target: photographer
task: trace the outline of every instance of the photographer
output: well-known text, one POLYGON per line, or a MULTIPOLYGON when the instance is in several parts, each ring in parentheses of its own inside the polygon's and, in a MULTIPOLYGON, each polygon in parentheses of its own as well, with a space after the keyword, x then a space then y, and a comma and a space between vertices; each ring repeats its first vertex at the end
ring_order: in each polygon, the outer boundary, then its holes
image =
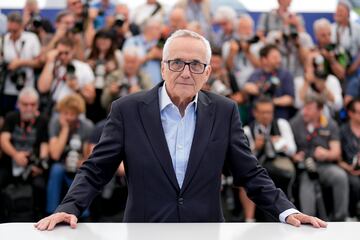
POLYGON ((293 157, 294 162, 298 165, 299 170, 306 168, 305 171, 300 172, 299 179, 300 188, 299 193, 300 206, 301 210, 307 214, 317 214, 316 204, 318 192, 315 189, 317 182, 323 187, 331 188, 332 198, 333 198, 332 213, 330 220, 335 221, 344 221, 347 216, 349 191, 348 186, 348 180, 345 171, 336 164, 340 160, 341 151, 339 137, 339 130, 337 124, 333 119, 325 117, 322 113, 324 103, 322 99, 317 96, 307 96, 302 111, 297 114, 290 122, 297 147, 297 152, 293 157))
POLYGON ((47 190, 47 213, 52 213, 60 202, 61 198, 62 188, 64 182, 68 188, 72 181, 76 171, 87 158, 88 140, 93 129, 93 125, 90 120, 79 116, 85 112, 85 103, 81 96, 75 94, 64 97, 57 105, 58 115, 52 118, 49 124, 49 147, 51 159, 55 162, 50 169, 47 190))
MULTIPOLYGON (((69 39, 65 38, 58 41, 55 49, 47 53, 47 61, 38 81, 38 91, 48 97, 44 103, 51 104, 51 100, 55 103, 57 102, 66 96, 76 92, 80 93, 87 103, 92 104, 95 98, 94 75, 92 70, 88 64, 77 60, 73 59, 74 53, 74 49, 73 42, 69 39)), ((46 106, 46 109, 51 112, 51 106, 46 106)))
POLYGON ((39 105, 39 96, 35 89, 30 87, 25 87, 20 91, 17 103, 18 111, 10 112, 6 117, 4 127, 2 130, 0 141, 2 149, 5 155, 1 161, 6 161, 6 159, 11 159, 12 165, 12 171, 9 175, 13 177, 7 181, 10 183, 25 182, 31 184, 33 193, 32 196, 26 196, 34 199, 35 206, 27 207, 32 211, 34 207, 37 214, 38 212, 40 218, 45 213, 44 209, 45 201, 45 186, 46 188, 45 175, 48 167, 48 142, 47 123, 46 119, 39 115, 38 107, 39 105))
POLYGON ((250 97, 251 104, 260 96, 267 96, 273 99, 273 101, 275 108, 275 117, 287 119, 291 116, 291 107, 293 106, 294 96, 294 87, 292 75, 286 70, 281 68, 281 56, 279 51, 275 45, 267 45, 260 50, 261 68, 256 70, 249 78, 245 84, 243 89, 250 97))
MULTIPOLYGON (((248 126, 244 126, 244 131, 249 141, 249 144, 252 151, 256 156, 262 166, 266 168, 275 185, 280 188, 292 198, 290 190, 291 186, 291 181, 295 175, 295 169, 290 158, 296 151, 296 146, 291 128, 288 122, 284 119, 274 119, 274 106, 271 99, 266 97, 261 97, 254 103, 253 113, 255 120, 248 126)), ((250 201, 242 201, 247 214, 246 219, 250 219, 254 218, 255 212, 255 206, 251 201, 251 204, 244 204, 250 201)), ((239 198, 244 199, 244 195, 239 198)))
POLYGON ((241 15, 235 22, 235 31, 233 37, 230 41, 225 42, 222 47, 223 57, 226 62, 227 69, 233 73, 236 77, 236 80, 241 89, 249 77, 257 67, 260 67, 259 52, 260 48, 262 48, 263 44, 260 40, 254 33, 254 24, 253 20, 250 16, 246 15, 241 15))
POLYGON ((308 55, 308 60, 305 66, 305 76, 295 78, 295 87, 296 97, 295 104, 296 108, 301 109, 303 105, 306 96, 311 95, 317 95, 325 99, 324 114, 328 117, 333 116, 342 108, 343 104, 342 89, 339 80, 334 76, 328 73, 325 67, 325 59, 316 49, 308 55))
POLYGON ((282 67, 286 69, 295 77, 304 75, 304 71, 303 67, 305 64, 308 55, 310 51, 314 46, 311 36, 307 33, 303 31, 299 31, 297 27, 291 27, 287 32, 286 29, 279 31, 272 31, 267 35, 266 42, 271 44, 275 44, 279 49, 282 56, 282 67))
POLYGON ((76 59, 83 60, 84 58, 84 54, 86 46, 90 46, 91 44, 87 44, 86 38, 92 34, 95 30, 86 31, 83 35, 83 26, 79 25, 80 24, 76 22, 75 13, 65 10, 58 13, 56 17, 55 24, 55 32, 51 38, 48 44, 43 47, 42 51, 43 61, 46 61, 46 54, 50 51, 54 49, 59 41, 65 38, 70 38, 73 42, 74 56, 76 59))
POLYGON ((37 37, 34 33, 26 32, 23 29, 23 23, 21 15, 19 13, 13 12, 8 15, 8 31, 4 37, 4 42, 2 45, 3 59, 5 70, 0 72, 1 79, 5 79, 3 92, 0 93, 1 98, 0 101, 0 116, 5 116, 7 112, 14 110, 19 91, 25 86, 29 86, 34 87, 35 81, 33 68, 40 66, 37 57, 40 52, 40 43, 37 37))
POLYGON ((95 75, 95 80, 96 96, 93 104, 87 104, 87 117, 95 123, 101 120, 107 116, 106 109, 101 107, 100 101, 103 90, 105 86, 105 80, 109 77, 118 77, 123 75, 122 70, 123 61, 123 57, 121 52, 116 46, 113 33, 109 31, 104 29, 100 29, 96 34, 90 50, 87 55, 87 62, 91 67, 95 75))
POLYGON ((123 50, 129 47, 138 47, 141 54, 141 70, 150 77, 153 84, 155 85, 162 81, 160 69, 160 64, 162 56, 162 49, 164 41, 161 38, 162 22, 154 18, 150 18, 144 25, 142 34, 128 38, 124 44, 123 50))
POLYGON ((235 24, 234 24, 237 16, 235 10, 232 8, 228 6, 222 6, 218 7, 215 13, 213 20, 213 25, 216 25, 212 28, 215 28, 215 32, 213 32, 213 36, 212 45, 216 47, 221 48, 225 42, 230 40, 233 36, 235 31, 235 24))
POLYGON ((101 1, 91 2, 89 12, 95 10, 97 15, 93 22, 92 22, 96 30, 106 27, 107 23, 109 20, 108 18, 113 15, 114 15, 115 11, 115 5, 109 0, 99 0, 101 1))
POLYGON ((122 70, 117 76, 108 76, 105 80, 105 84, 101 99, 102 108, 106 109, 110 106, 111 102, 118 98, 143 90, 147 90, 151 88, 153 84, 149 76, 140 69, 141 60, 141 56, 140 49, 136 47, 129 47, 123 50, 123 62, 124 62, 122 70))
POLYGON ((257 35, 261 37, 261 38, 266 37, 269 32, 274 31, 289 31, 290 33, 290 28, 295 27, 299 33, 304 31, 304 21, 302 16, 296 13, 290 12, 289 9, 292 0, 278 0, 278 8, 270 11, 271 12, 262 13, 259 18, 257 29, 257 35))
POLYGON ((345 50, 345 49, 336 43, 331 42, 331 24, 326 18, 322 18, 315 21, 313 25, 314 27, 314 31, 315 37, 318 43, 317 47, 325 59, 325 67, 328 72, 334 75, 342 82, 345 78, 346 69, 347 69, 350 63, 350 59, 349 55, 345 50))
POLYGON ((349 200, 349 211, 350 217, 360 217, 359 213, 360 189, 360 98, 355 98, 347 105, 347 109, 348 113, 349 121, 341 127, 340 132, 340 137, 342 148, 342 160, 339 164, 347 173, 349 181, 349 187, 350 193, 349 200))
POLYGON ((41 16, 39 7, 38 6, 38 1, 36 0, 27 0, 24 7, 22 16, 23 18, 24 30, 34 32, 39 38, 42 45, 47 44, 50 34, 47 33, 52 33, 54 30, 51 22, 47 19, 42 16, 41 16))

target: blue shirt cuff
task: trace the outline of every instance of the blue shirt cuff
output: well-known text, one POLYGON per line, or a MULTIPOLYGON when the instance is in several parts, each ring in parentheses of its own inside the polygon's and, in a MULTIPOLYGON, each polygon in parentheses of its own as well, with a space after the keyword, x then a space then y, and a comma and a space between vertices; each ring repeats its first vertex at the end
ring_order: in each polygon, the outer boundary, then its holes
POLYGON ((280 222, 285 223, 286 223, 286 219, 289 215, 297 213, 301 213, 299 211, 293 208, 289 209, 288 209, 282 212, 279 216, 279 218, 280 222))

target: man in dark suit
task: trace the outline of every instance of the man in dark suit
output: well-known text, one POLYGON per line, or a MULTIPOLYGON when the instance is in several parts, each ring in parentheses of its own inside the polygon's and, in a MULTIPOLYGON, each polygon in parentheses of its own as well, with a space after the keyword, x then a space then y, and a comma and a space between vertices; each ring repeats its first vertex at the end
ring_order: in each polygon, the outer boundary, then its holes
POLYGON ((303 223, 310 223, 316 227, 325 227, 326 223, 316 218, 300 213, 286 197, 282 191, 276 188, 266 172, 251 153, 242 129, 238 110, 235 103, 223 97, 199 90, 209 77, 211 70, 209 65, 211 53, 209 42, 196 33, 185 30, 179 30, 168 39, 163 49, 162 76, 165 81, 149 91, 135 94, 122 98, 114 102, 100 140, 89 159, 82 165, 68 193, 54 214, 39 221, 35 226, 40 230, 51 230, 58 222, 67 222, 74 228, 77 222, 77 218, 110 179, 123 159, 128 183, 128 198, 124 218, 124 222, 224 222, 220 201, 221 173, 225 162, 229 165, 233 175, 235 185, 244 186, 250 199, 276 219, 297 226, 303 223))

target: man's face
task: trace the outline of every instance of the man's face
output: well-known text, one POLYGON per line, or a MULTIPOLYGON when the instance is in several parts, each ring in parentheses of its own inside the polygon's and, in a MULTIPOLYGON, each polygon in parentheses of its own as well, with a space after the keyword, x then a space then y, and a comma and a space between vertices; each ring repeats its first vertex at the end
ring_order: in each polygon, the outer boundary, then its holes
POLYGON ((307 123, 319 120, 321 114, 321 110, 320 110, 315 102, 311 102, 306 104, 305 104, 302 110, 303 118, 306 123, 307 123))
POLYGON ((241 39, 247 39, 252 37, 253 35, 253 27, 252 22, 247 19, 241 19, 238 24, 237 31, 238 34, 241 39))
POLYGON ((161 66, 162 76, 166 83, 166 88, 169 95, 172 99, 181 99, 181 100, 193 98, 203 85, 208 79, 211 72, 211 66, 206 67, 203 73, 199 74, 195 74, 190 72, 189 65, 186 65, 183 71, 179 72, 174 72, 169 69, 169 64, 165 61, 170 60, 181 60, 186 62, 190 62, 194 61, 202 63, 206 63, 206 48, 204 44, 201 40, 189 37, 181 37, 173 39, 169 47, 169 54, 167 59, 165 59, 161 66))
POLYGON ((331 44, 331 31, 330 27, 321 27, 323 28, 319 28, 315 34, 318 42, 321 47, 325 47, 327 45, 331 44))
POLYGON ((291 2, 291 0, 278 0, 279 7, 280 6, 284 8, 288 8, 290 6, 291 2))
POLYGON ((172 31, 175 31, 179 29, 183 29, 186 28, 187 22, 186 24, 186 20, 183 14, 184 14, 182 10, 174 10, 170 16, 169 17, 169 25, 172 31))
POLYGON ((82 0, 68 0, 67 3, 68 10, 72 12, 77 15, 83 14, 82 13, 83 9, 83 5, 81 1, 82 0))
POLYGON ((334 17, 335 21, 339 23, 343 23, 348 21, 349 17, 349 12, 347 8, 347 7, 342 4, 338 4, 336 10, 334 17))
POLYGON ((150 40, 159 40, 161 36, 161 24, 159 23, 154 22, 145 27, 144 31, 144 35, 148 36, 150 40))
POLYGON ((280 52, 276 49, 272 49, 269 53, 268 56, 262 58, 263 65, 273 71, 274 70, 278 69, 281 65, 281 56, 280 52))
POLYGON ((22 29, 22 25, 20 23, 14 22, 9 21, 8 24, 8 32, 12 35, 16 36, 20 34, 18 33, 20 33, 22 29))
POLYGON ((69 30, 73 28, 75 24, 75 19, 74 15, 70 14, 68 15, 67 15, 61 18, 61 20, 57 23, 56 24, 56 28, 63 28, 69 30))
POLYGON ((63 65, 66 65, 70 63, 73 58, 73 49, 71 47, 64 45, 60 44, 57 46, 58 54, 58 58, 63 65))
POLYGON ((77 122, 79 114, 76 111, 68 109, 63 109, 65 110, 60 111, 60 113, 64 118, 69 125, 74 126, 75 123, 77 122))
POLYGON ((215 72, 221 70, 223 65, 223 61, 221 56, 219 55, 212 55, 211 59, 210 64, 212 68, 212 71, 215 72))
POLYGON ((360 102, 356 102, 354 105, 354 111, 348 111, 350 120, 356 123, 356 124, 360 124, 360 102))
POLYGON ((125 73, 132 76, 132 75, 136 75, 137 71, 138 73, 139 63, 139 58, 136 56, 130 56, 132 55, 125 54, 124 57, 124 69, 125 73))
POLYGON ((266 126, 270 125, 273 120, 273 118, 274 108, 272 103, 260 103, 256 105, 256 108, 254 108, 254 116, 256 121, 261 124, 265 126, 266 126))
POLYGON ((226 20, 222 20, 224 21, 220 21, 219 24, 221 27, 224 33, 231 33, 233 30, 233 25, 232 21, 226 20))
POLYGON ((38 111, 38 101, 36 97, 28 95, 29 96, 24 96, 20 98, 18 102, 18 106, 20 113, 21 118, 26 121, 31 120, 35 118, 38 111))

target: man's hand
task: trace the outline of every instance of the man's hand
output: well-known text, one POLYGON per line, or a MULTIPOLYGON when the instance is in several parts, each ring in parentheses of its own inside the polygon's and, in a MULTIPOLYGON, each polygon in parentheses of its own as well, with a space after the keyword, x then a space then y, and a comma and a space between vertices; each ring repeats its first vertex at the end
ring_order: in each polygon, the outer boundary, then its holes
POLYGON ((30 155, 30 153, 28 152, 22 151, 18 151, 13 157, 13 158, 18 165, 23 167, 27 166, 28 162, 28 158, 30 155))
POLYGON ((311 216, 301 213, 290 214, 286 219, 286 223, 287 223, 293 226, 298 227, 302 224, 311 224, 313 227, 318 228, 325 228, 327 227, 327 223, 324 221, 316 217, 311 216))
POLYGON ((42 219, 39 221, 34 225, 35 227, 36 228, 41 231, 48 230, 53 230, 55 226, 59 223, 64 222, 69 224, 71 228, 76 228, 78 219, 77 218, 76 216, 72 214, 68 214, 64 212, 60 212, 62 213, 55 213, 47 217, 42 219))
POLYGON ((326 161, 328 158, 329 154, 329 150, 326 149, 320 146, 316 147, 316 148, 314 152, 314 156, 317 160, 322 161, 326 161))

